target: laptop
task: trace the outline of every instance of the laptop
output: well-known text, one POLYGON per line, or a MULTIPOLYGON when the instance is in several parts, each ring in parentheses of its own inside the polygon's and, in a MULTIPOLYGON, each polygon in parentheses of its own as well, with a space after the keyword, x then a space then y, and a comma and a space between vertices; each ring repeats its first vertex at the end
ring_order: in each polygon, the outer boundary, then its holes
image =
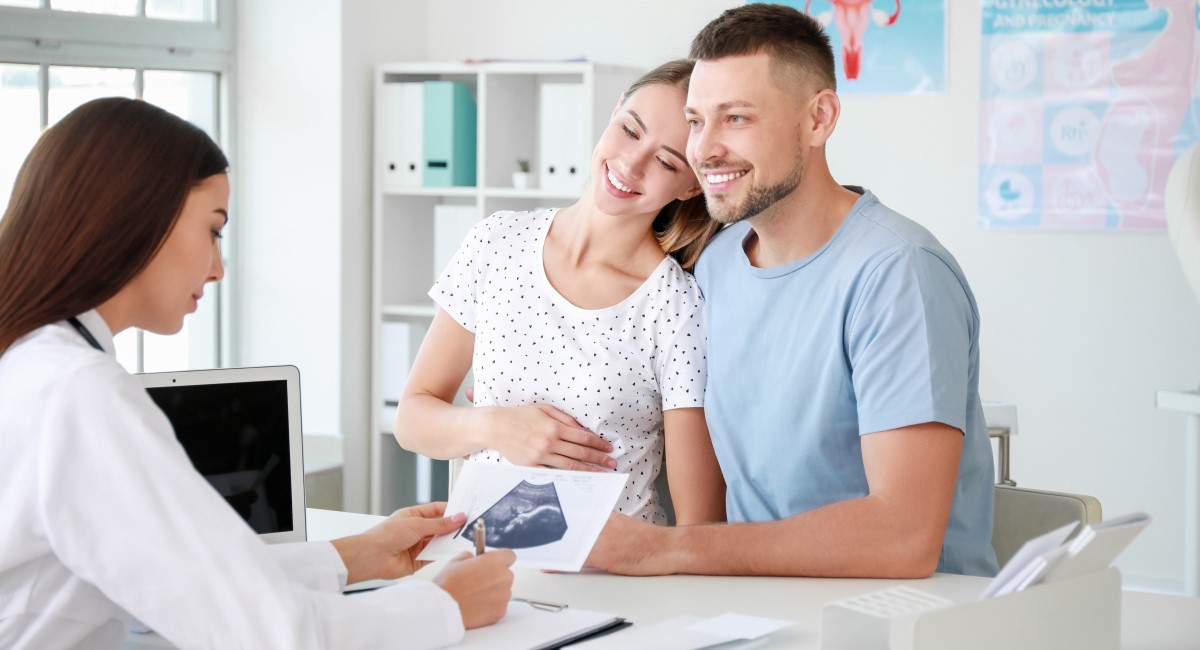
POLYGON ((267 543, 297 542, 306 540, 303 457, 299 373, 295 366, 275 366, 138 374, 149 395, 168 417, 176 435, 196 469, 267 543))

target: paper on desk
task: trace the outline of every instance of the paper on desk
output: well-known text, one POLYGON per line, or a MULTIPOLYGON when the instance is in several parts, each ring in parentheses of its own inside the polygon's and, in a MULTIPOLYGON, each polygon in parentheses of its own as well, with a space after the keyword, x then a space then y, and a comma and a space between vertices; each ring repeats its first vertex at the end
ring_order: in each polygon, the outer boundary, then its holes
POLYGON ((1030 565, 1043 560, 1043 556, 1060 546, 1078 523, 1071 523, 1028 541, 1014 554, 980 596, 980 600, 1013 592, 1023 587, 1030 573, 1035 568, 1030 565))
POLYGON ((731 613, 727 613, 690 626, 685 629, 730 639, 753 639, 763 636, 792 625, 792 621, 774 619, 731 613))
POLYGON ((456 481, 446 509, 447 514, 466 513, 467 517, 464 527, 451 534, 433 539, 416 559, 423 561, 443 560, 473 549, 473 526, 476 520, 483 519, 486 526, 485 539, 487 548, 511 548, 516 552, 516 567, 570 571, 579 571, 615 505, 628 478, 628 474, 560 470, 468 461, 463 467, 456 481))
POLYGON ((1045 581, 1053 581, 1102 570, 1108 567, 1132 541, 1151 521, 1150 516, 1143 512, 1137 512, 1097 523, 1086 525, 1067 547, 1066 557, 1052 567, 1045 577, 1045 581))
POLYGON ((637 624, 622 632, 569 646, 583 650, 627 650, 631 648, 654 648, 658 650, 697 650, 719 646, 723 648, 746 650, 758 644, 750 642, 795 623, 791 621, 776 620, 730 613, 708 619, 699 616, 683 615, 650 625, 637 624))

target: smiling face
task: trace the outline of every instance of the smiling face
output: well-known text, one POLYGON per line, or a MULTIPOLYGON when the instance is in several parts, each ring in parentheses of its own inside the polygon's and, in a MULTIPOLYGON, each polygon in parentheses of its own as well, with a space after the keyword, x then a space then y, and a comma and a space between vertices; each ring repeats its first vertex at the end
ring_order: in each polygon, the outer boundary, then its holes
POLYGON ((682 90, 672 85, 658 83, 643 86, 619 103, 593 152, 592 161, 592 191, 595 204, 602 212, 612 215, 635 214, 656 214, 672 200, 692 198, 701 190, 684 156, 688 135, 687 126, 681 116, 685 97, 682 90))
POLYGON ((690 131, 687 152, 690 163, 700 178, 710 215, 722 224, 734 223, 759 214, 795 191, 803 178, 805 154, 809 147, 805 111, 793 92, 786 92, 771 75, 769 55, 761 54, 697 61, 692 75, 685 112, 690 131))
POLYGON ((180 214, 162 246, 148 264, 118 295, 128 316, 129 324, 159 334, 174 334, 182 328, 184 317, 195 310, 207 283, 220 280, 224 274, 219 243, 220 233, 227 221, 230 187, 227 174, 221 173, 203 180, 191 190, 180 214))

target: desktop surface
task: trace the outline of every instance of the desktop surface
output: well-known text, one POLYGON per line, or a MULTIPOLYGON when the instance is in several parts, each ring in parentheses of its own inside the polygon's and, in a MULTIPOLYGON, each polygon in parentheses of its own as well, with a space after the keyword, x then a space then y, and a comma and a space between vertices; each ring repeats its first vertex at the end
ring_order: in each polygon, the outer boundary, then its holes
MULTIPOLYGON (((626 577, 586 571, 578 574, 552 573, 520 569, 515 571, 513 596, 551 602, 566 603, 573 607, 616 614, 643 626, 685 614, 711 616, 732 612, 795 621, 795 625, 771 634, 763 647, 818 649, 822 608, 827 602, 904 584, 949 597, 980 593, 988 582, 985 578, 940 574, 921 580, 900 580, 691 576, 626 577)), ((1121 648, 1144 650, 1180 650, 1200 647, 1200 598, 1123 591, 1121 648)), ((331 539, 360 532, 383 520, 377 516, 308 509, 309 539, 331 539)), ((131 635, 125 648, 158 648, 171 647, 155 635, 131 635)), ((418 571, 418 576, 429 578, 439 569, 441 562, 418 571)))

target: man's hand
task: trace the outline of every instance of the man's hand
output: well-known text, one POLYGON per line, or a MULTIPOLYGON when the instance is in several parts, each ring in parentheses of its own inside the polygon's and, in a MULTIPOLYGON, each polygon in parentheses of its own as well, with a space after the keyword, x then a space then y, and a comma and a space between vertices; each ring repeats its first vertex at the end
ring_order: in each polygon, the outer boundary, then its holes
POLYGON ((516 561, 515 553, 507 548, 488 552, 476 558, 465 552, 450 561, 434 578, 433 582, 447 592, 458 603, 465 629, 471 629, 493 624, 505 615, 512 593, 513 574, 510 567, 516 561))
POLYGON ((680 529, 657 526, 636 520, 626 515, 612 513, 586 561, 586 566, 601 569, 615 574, 641 576, 670 574, 679 572, 673 565, 677 551, 676 544, 680 529))
POLYGON ((358 535, 333 540, 333 544, 341 556, 348 570, 348 584, 371 579, 394 579, 410 575, 427 563, 417 561, 416 557, 432 537, 452 532, 462 525, 466 515, 460 513, 448 518, 444 517, 445 502, 435 502, 398 510, 385 520, 367 531, 358 535))

